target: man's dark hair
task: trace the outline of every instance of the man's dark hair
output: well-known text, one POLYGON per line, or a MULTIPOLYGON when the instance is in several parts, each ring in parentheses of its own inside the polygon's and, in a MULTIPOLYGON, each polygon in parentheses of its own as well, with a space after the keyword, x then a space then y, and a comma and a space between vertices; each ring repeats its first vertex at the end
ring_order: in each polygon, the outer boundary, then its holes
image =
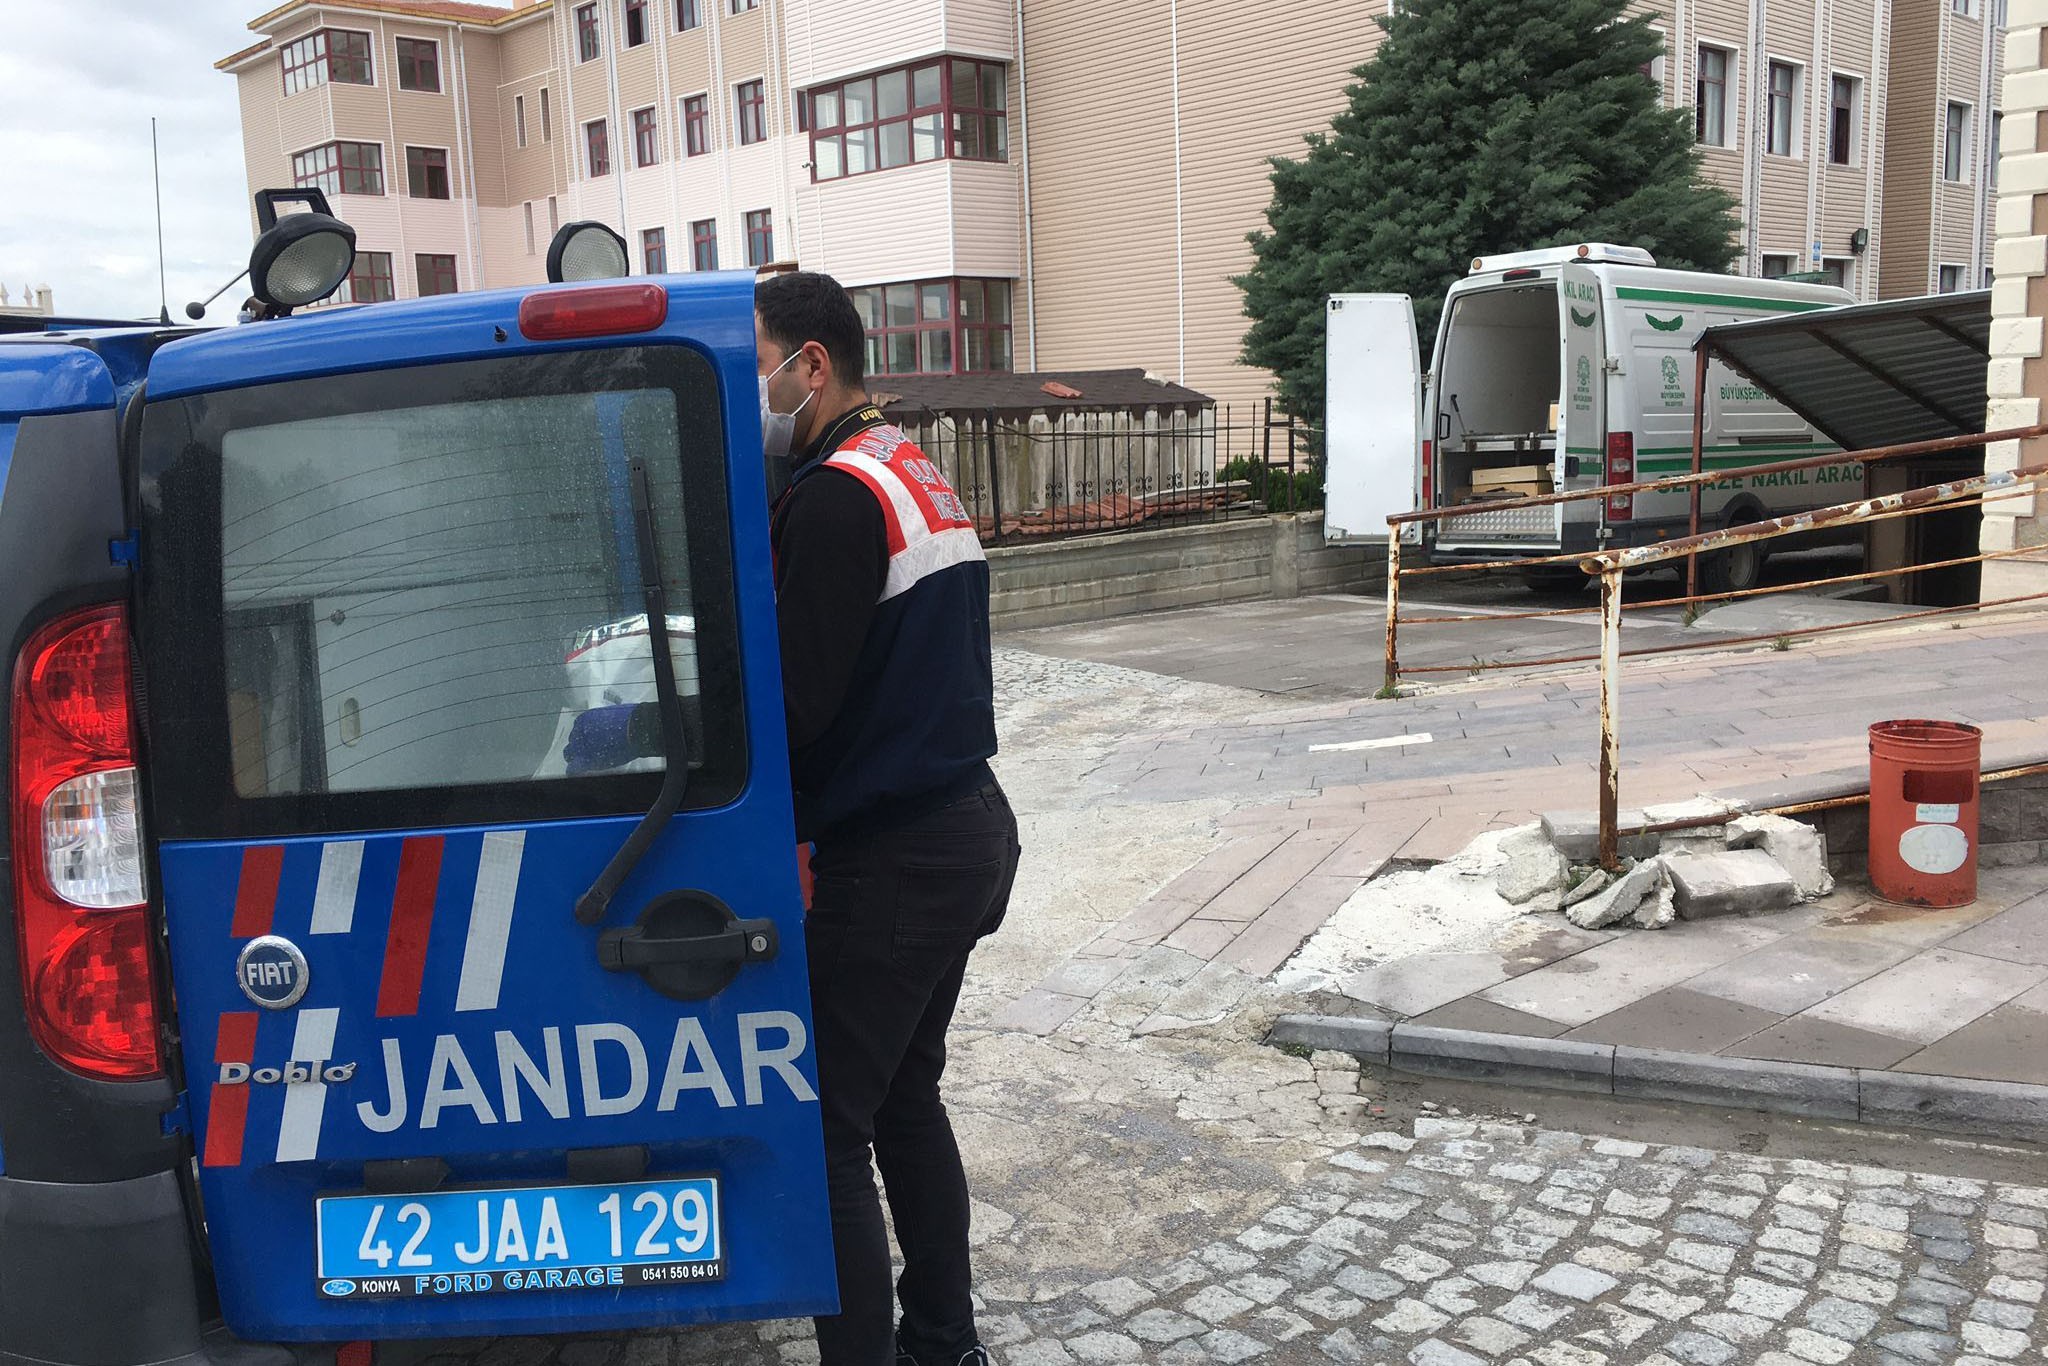
POLYGON ((826 350, 837 382, 856 388, 865 388, 865 328, 847 292, 830 276, 814 272, 787 272, 768 276, 757 282, 755 303, 763 332, 789 356, 807 342, 816 341, 826 350))

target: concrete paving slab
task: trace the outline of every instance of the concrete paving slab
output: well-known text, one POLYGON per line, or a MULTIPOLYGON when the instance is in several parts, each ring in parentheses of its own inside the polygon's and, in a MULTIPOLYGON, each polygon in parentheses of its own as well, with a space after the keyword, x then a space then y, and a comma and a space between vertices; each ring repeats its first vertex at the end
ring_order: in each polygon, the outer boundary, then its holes
POLYGON ((1467 996, 1418 1016, 1411 1023, 1432 1027, 1486 1033, 1519 1034, 1542 1038, 1552 1038, 1561 1035, 1568 1028, 1564 1024, 1504 1006, 1477 996, 1467 996))
POLYGON ((1855 931, 1823 925, 1785 938, 1691 978, 1684 985, 1689 990, 1784 1015, 1794 1015, 1904 960, 1914 951, 1908 946, 1855 931))
POLYGON ((1675 986, 1637 1000, 1566 1033, 1563 1038, 1675 1052, 1717 1053, 1779 1022, 1784 1016, 1777 1012, 1675 986))
POLYGON ((1944 947, 2011 962, 2048 965, 2048 894, 2020 903, 1946 940, 1944 947))
POLYGON ((1968 906, 1936 910, 1892 904, 1872 898, 1848 911, 1828 917, 1823 923, 1836 926, 1865 928, 1874 936, 1918 949, 1932 947, 2000 913, 2007 905, 1981 897, 1979 901, 1968 906))
POLYGON ((2033 989, 1967 1023, 1895 1065, 1896 1071, 2048 1085, 2048 984, 2033 989))
POLYGON ((1499 954, 1487 952, 1464 953, 1430 953, 1401 958, 1360 972, 1341 984, 1343 994, 1388 1009, 1404 1017, 1422 1015, 1455 1000, 1508 980, 1509 970, 1499 954))
POLYGON ((1826 1066, 1881 1069, 1889 1067, 1918 1050, 1914 1041, 1802 1015, 1789 1018, 1726 1049, 1727 1055, 1826 1066))
POLYGON ((1624 1004, 1677 984, 1780 937, 1782 932, 1763 921, 1724 920, 1678 924, 1659 931, 1633 931, 1599 946, 1515 978, 1480 994, 1496 1003, 1576 1026, 1588 1023, 1624 1004))
POLYGON ((2021 964, 1956 952, 1943 947, 1926 951, 1808 1009, 1803 1017, 1880 1032, 1926 1045, 2048 979, 2048 966, 2021 964))

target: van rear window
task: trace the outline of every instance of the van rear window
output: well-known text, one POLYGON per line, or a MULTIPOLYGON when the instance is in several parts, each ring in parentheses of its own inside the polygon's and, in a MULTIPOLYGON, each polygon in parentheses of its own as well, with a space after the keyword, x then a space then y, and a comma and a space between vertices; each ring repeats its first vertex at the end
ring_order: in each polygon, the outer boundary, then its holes
POLYGON ((676 348, 639 348, 282 384, 153 408, 145 423, 144 650, 152 756, 179 755, 191 768, 168 778, 198 810, 295 811, 298 821, 350 809, 394 811, 408 793, 445 818, 451 797, 483 816, 640 806, 662 766, 628 469, 638 459, 649 471, 678 684, 684 700, 695 801, 730 795, 744 766, 719 420, 708 364, 676 348))

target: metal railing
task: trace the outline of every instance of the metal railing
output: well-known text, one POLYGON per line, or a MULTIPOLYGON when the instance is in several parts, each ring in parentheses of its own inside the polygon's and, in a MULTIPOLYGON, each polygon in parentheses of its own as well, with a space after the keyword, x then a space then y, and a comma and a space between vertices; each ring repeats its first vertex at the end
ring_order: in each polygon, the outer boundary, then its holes
POLYGON ((1269 399, 1249 410, 1234 407, 1088 409, 1025 415, 992 409, 919 410, 900 419, 908 435, 937 463, 990 544, 1219 521, 1271 511, 1296 512, 1321 506, 1320 462, 1309 454, 1319 447, 1314 428, 1280 413, 1269 399))
MULTIPOLYGON (((1618 866, 1620 660, 1624 658, 1730 646, 1870 627, 1870 622, 1848 622, 1621 650, 1624 574, 1685 560, 1688 590, 1683 597, 1659 599, 1655 605, 1667 608, 1789 592, 1825 584, 1871 581, 2044 552, 2029 546, 1779 585, 1701 594, 1697 590, 1699 557, 1784 537, 1971 507, 2032 492, 2048 481, 2048 465, 1979 475, 1699 533, 1699 489, 1728 477, 1727 471, 1701 472, 1697 440, 1692 474, 1487 503, 1489 511, 1544 507, 1584 500, 1683 489, 1690 491, 1692 535, 1637 547, 1510 559, 1476 564, 1403 566, 1401 528, 1469 513, 1459 506, 1424 509, 1389 517, 1385 675, 1384 695, 1395 695, 1402 676, 1599 662, 1601 667, 1600 862, 1611 870, 1618 866), (1600 579, 1599 606, 1400 618, 1401 581, 1416 576, 1549 565, 1574 566, 1600 579), (1411 667, 1399 666, 1400 627, 1582 615, 1600 612, 1602 628, 1599 652, 1532 659, 1411 667)), ((1748 466, 1742 477, 1852 463, 1868 465, 2048 435, 2048 424, 1748 466)), ((2048 591, 1889 615, 1882 624, 2047 600, 2048 591)))

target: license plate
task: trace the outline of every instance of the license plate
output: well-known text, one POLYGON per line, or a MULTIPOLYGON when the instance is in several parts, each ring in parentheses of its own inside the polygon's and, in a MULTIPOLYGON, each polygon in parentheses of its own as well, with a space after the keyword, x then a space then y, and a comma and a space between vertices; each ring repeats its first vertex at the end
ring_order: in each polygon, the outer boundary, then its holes
POLYGON ((337 1197, 316 1200, 319 1293, 326 1298, 403 1298, 710 1282, 725 1275, 716 1177, 632 1183, 337 1197))

